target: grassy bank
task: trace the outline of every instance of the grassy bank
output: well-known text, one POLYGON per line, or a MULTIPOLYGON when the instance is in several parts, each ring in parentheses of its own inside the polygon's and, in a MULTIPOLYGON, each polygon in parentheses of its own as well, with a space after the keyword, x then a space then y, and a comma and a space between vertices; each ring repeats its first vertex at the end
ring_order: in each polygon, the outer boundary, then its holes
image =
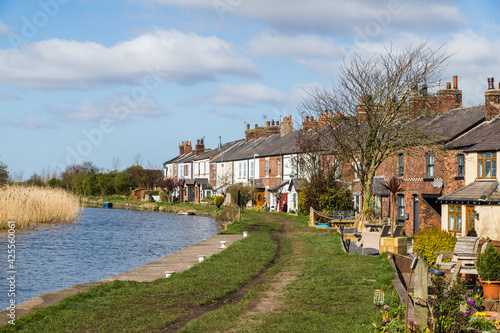
MULTIPOLYGON (((187 316, 190 307, 198 305, 206 305, 223 298, 236 290, 263 270, 266 265, 274 259, 278 245, 273 241, 269 232, 255 232, 249 237, 231 245, 228 249, 219 254, 213 256, 189 270, 167 279, 162 279, 149 283, 127 282, 116 281, 92 288, 83 293, 65 298, 59 305, 42 309, 18 319, 15 326, 6 325, 1 332, 134 332, 155 332, 187 316)), ((262 216, 254 214, 245 217, 259 223, 262 216)), ((269 230, 273 232, 280 224, 269 224, 269 230)))
POLYGON ((373 289, 386 288, 391 283, 392 270, 386 258, 352 255, 342 252, 338 234, 306 232, 306 217, 289 216, 281 213, 263 213, 246 210, 241 221, 230 225, 225 233, 239 233, 244 230, 249 230, 251 236, 233 244, 227 249, 184 272, 169 278, 149 283, 123 282, 117 281, 89 289, 83 293, 65 298, 61 304, 36 311, 17 320, 15 328, 8 324, 0 332, 156 332, 188 316, 190 307, 202 305, 210 305, 235 291, 258 274, 274 259, 278 247, 270 235, 281 228, 280 219, 291 219, 292 236, 281 236, 281 260, 265 273, 264 283, 256 286, 238 303, 224 306, 189 323, 182 332, 374 332, 371 324, 375 319, 375 308, 373 304, 373 289), (295 276, 280 299, 283 306, 276 311, 249 315, 248 308, 252 301, 271 288, 268 284, 278 279, 278 274, 296 272, 295 276))
POLYGON ((80 211, 80 207, 79 198, 61 189, 55 189, 44 187, 33 187, 12 185, 8 186, 0 187, 0 229, 7 229, 7 221, 15 221, 17 230, 29 229, 39 224, 48 223, 66 223, 75 221, 79 217, 80 211))
MULTIPOLYGON (((297 232, 293 238, 282 238, 281 261, 267 272, 268 283, 255 288, 238 304, 223 307, 189 323, 181 332, 332 332, 373 332, 374 328, 372 324, 375 320, 376 308, 373 304, 373 290, 378 289, 386 289, 386 303, 395 306, 399 301, 394 290, 388 291, 392 277, 392 268, 384 256, 372 257, 347 254, 341 250, 338 234, 324 233, 309 233, 297 232), (294 270, 298 270, 297 278, 286 287, 283 296, 279 296, 278 301, 284 306, 278 310, 259 313, 248 312, 254 301, 266 291, 280 292, 270 287, 279 272, 286 275, 294 270), (301 248, 300 256, 297 255, 297 248, 301 248)), ((296 221, 292 225, 292 229, 300 229, 304 226, 300 217, 293 217, 296 221)))
POLYGON ((172 213, 177 213, 180 211, 184 211, 191 210, 206 215, 213 215, 217 211, 217 207, 213 205, 196 204, 185 202, 181 203, 159 202, 149 202, 129 200, 119 196, 107 196, 103 197, 82 197, 82 205, 100 205, 104 202, 112 202, 116 208, 131 209, 141 210, 158 211, 172 213))

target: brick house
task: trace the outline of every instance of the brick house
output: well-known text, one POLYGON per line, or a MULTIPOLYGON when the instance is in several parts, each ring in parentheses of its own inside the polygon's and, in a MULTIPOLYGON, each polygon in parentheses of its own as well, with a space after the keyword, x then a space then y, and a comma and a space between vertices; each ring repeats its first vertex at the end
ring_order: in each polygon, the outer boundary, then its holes
POLYGON ((439 202, 442 206, 442 213, 441 228, 460 235, 466 235, 471 229, 475 229, 479 237, 488 237, 492 239, 500 239, 500 199, 499 178, 497 170, 497 157, 500 151, 500 93, 500 89, 494 89, 492 77, 488 79, 489 86, 485 93, 485 102, 484 109, 486 121, 460 137, 447 144, 448 149, 462 150, 464 154, 465 171, 464 176, 464 186, 439 198, 439 202))
POLYGON ((400 151, 397 155, 387 159, 377 171, 376 179, 374 183, 374 193, 377 197, 377 205, 382 218, 389 217, 391 210, 395 211, 397 219, 405 224, 405 230, 407 234, 412 234, 420 229, 441 228, 441 205, 437 199, 466 185, 464 178, 466 168, 464 152, 462 148, 446 145, 475 128, 485 121, 485 104, 465 107, 461 107, 462 93, 459 89, 456 75, 453 89, 451 83, 447 83, 447 89, 438 90, 437 95, 428 95, 425 85, 417 95, 416 90, 409 99, 408 108, 410 121, 415 121, 416 126, 423 127, 440 142, 439 147, 426 150, 419 147, 400 151), (380 183, 393 177, 397 177, 402 184, 402 190, 396 194, 396 207, 391 207, 391 201, 388 193, 380 189, 380 183))

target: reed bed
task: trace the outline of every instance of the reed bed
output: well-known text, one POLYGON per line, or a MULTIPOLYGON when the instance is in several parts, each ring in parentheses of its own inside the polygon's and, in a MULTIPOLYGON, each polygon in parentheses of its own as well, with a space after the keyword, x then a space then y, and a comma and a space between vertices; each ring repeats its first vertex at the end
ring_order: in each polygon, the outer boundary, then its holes
POLYGON ((0 230, 8 229, 8 221, 16 221, 16 230, 24 230, 32 228, 39 224, 62 223, 68 223, 76 221, 81 216, 80 203, 80 198, 63 190, 44 187, 33 187, 14 185, 8 186, 0 187, 0 230))

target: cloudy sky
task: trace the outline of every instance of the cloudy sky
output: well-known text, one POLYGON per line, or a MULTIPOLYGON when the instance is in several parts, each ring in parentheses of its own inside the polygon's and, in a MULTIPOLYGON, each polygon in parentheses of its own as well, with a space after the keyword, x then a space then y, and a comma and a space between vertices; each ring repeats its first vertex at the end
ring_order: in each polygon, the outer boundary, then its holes
POLYGON ((292 115, 292 120, 298 121, 296 106, 308 88, 314 85, 330 86, 335 82, 339 63, 355 51, 367 56, 393 42, 399 47, 426 41, 431 45, 444 45, 444 50, 455 54, 449 61, 442 85, 457 74, 465 106, 483 102, 488 77, 500 77, 500 25, 495 22, 500 6, 497 1, 364 0, 78 0, 0 1, 0 160, 7 164, 10 172, 28 178, 34 173, 61 171, 69 164, 91 161, 101 168, 112 169, 112 158, 120 158, 120 170, 132 165, 138 153, 146 166, 161 167, 163 162, 177 155, 179 142, 205 138, 206 147, 216 147, 220 135, 224 142, 242 138, 247 123, 255 124, 292 115))

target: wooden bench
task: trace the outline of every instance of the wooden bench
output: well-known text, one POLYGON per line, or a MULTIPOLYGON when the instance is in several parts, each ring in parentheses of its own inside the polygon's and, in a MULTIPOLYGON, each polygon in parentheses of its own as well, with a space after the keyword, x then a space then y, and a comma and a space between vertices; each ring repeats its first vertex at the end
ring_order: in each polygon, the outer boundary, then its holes
POLYGON ((438 255, 436 265, 441 270, 449 270, 453 273, 453 279, 455 279, 458 273, 471 274, 477 274, 475 263, 478 254, 479 238, 477 237, 470 237, 465 236, 461 237, 458 237, 455 246, 454 251, 439 251, 433 253, 438 255), (446 258, 451 259, 451 262, 442 262, 446 258))

